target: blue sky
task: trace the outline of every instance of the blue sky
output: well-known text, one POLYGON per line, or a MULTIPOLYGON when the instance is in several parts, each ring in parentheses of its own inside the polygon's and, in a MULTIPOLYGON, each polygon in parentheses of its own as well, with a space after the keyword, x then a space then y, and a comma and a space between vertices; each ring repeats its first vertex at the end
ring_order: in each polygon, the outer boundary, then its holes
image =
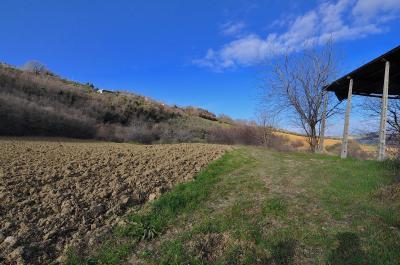
MULTIPOLYGON (((260 86, 260 62, 288 53, 298 51, 304 42, 323 43, 329 35, 333 35, 342 60, 340 70, 343 74, 400 44, 400 0, 364 0, 290 1, 228 0, 210 1, 204 0, 108 1, 71 0, 67 1, 37 0, 2 0, 0 4, 1 16, 0 61, 19 66, 32 59, 41 61, 56 73, 74 80, 94 83, 97 87, 133 91, 171 104, 200 106, 216 113, 225 113, 235 118, 253 119, 260 86)), ((353 130, 364 124, 360 116, 356 113, 352 118, 353 130)), ((338 134, 341 125, 339 118, 330 128, 330 134, 338 134)))

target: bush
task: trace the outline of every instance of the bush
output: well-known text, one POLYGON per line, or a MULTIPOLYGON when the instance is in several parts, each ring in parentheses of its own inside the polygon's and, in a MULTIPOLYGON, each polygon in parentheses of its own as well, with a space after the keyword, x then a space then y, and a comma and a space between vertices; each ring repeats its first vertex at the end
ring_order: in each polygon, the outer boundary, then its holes
POLYGON ((291 146, 296 149, 297 149, 304 146, 304 142, 300 140, 296 140, 292 142, 291 141, 291 146))
POLYGON ((93 138, 96 131, 94 120, 81 115, 77 112, 67 112, 64 110, 41 106, 33 102, 15 97, 11 95, 0 93, 0 135, 21 136, 27 135, 30 136, 57 136, 79 138, 93 138))
MULTIPOLYGON (((227 144, 232 145, 239 144, 244 145, 265 146, 262 139, 262 135, 263 133, 262 128, 252 125, 238 125, 236 126, 227 128, 219 127, 210 129, 208 133, 208 142, 222 144, 227 144)), ((272 133, 269 137, 266 147, 269 147, 279 151, 289 151, 294 149, 289 145, 289 140, 287 137, 276 135, 272 133)))
POLYGON ((285 152, 289 151, 293 151, 294 149, 292 145, 290 145, 290 141, 288 137, 284 136, 281 136, 273 134, 269 142, 268 147, 269 147, 275 150, 285 152))
POLYGON ((208 141, 212 143, 227 144, 234 145, 232 144, 255 145, 261 145, 259 132, 256 127, 242 125, 244 126, 237 126, 229 128, 218 127, 210 129, 208 135, 208 141))
POLYGON ((204 109, 193 107, 186 107, 184 111, 190 115, 197 116, 206 119, 214 121, 216 121, 218 120, 215 114, 208 111, 204 109))
POLYGON ((235 124, 235 122, 232 118, 227 115, 223 114, 221 114, 216 118, 220 121, 228 124, 233 124, 231 125, 235 124))
POLYGON ((173 108, 137 95, 126 93, 99 94, 94 91, 92 85, 81 84, 44 73, 44 66, 39 64, 27 64, 24 71, 1 64, 0 70, 0 109, 1 113, 0 130, 0 135, 37 136, 58 136, 80 138, 93 138, 116 141, 123 141, 137 139, 141 142, 150 142, 158 139, 161 133, 153 128, 153 124, 164 122, 182 115, 182 110, 173 108), (149 127, 131 128, 131 124, 142 123, 147 123, 149 127))

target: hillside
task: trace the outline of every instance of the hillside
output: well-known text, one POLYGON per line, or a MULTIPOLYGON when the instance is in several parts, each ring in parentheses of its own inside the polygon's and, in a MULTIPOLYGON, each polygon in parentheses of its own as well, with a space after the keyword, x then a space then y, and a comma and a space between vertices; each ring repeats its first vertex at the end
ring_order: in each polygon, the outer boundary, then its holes
MULTIPOLYGON (((4 64, 0 64, 0 136, 42 136, 93 139, 123 142, 157 143, 203 142, 227 144, 258 145, 267 146, 274 149, 286 151, 292 150, 307 151, 308 145, 305 136, 291 132, 275 129, 274 133, 269 135, 270 139, 266 143, 262 141, 266 134, 265 128, 257 127, 254 123, 236 122, 224 115, 218 116, 206 110, 194 107, 186 107, 170 106, 147 97, 128 92, 104 90, 96 88, 90 83, 84 84, 62 78, 47 70, 36 71, 23 70, 4 64)), ((350 156, 365 158, 372 157, 375 150, 369 146, 354 143, 351 147, 350 156)), ((336 155, 340 153, 340 139, 326 139, 326 146, 327 152, 336 155)))
POLYGON ((219 121, 214 114, 200 108, 190 107, 183 108, 175 106, 170 106, 143 96, 127 92, 117 91, 99 90, 89 83, 84 84, 64 79, 48 71, 40 73, 32 71, 24 71, 5 64, 0 64, 0 135, 15 136, 56 136, 80 138, 92 138, 108 140, 148 142, 159 141, 199 141, 204 140, 205 135, 204 131, 209 127, 218 126, 225 123, 219 121))

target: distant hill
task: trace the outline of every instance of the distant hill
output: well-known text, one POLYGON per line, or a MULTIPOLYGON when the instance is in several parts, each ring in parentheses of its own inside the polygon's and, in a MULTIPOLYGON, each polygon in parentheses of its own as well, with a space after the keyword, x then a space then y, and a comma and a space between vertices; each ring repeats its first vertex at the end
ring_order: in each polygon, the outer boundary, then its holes
POLYGON ((147 97, 128 92, 97 89, 93 84, 88 83, 84 84, 59 77, 47 70, 42 72, 37 71, 23 70, 1 63, 0 68, 0 135, 17 136, 56 136, 80 138, 94 138, 107 140, 149 142, 160 141, 170 142, 179 141, 200 141, 205 138, 207 128, 227 125, 226 121, 219 120, 215 114, 201 108, 170 106, 147 97))
POLYGON ((377 133, 366 133, 368 134, 357 135, 353 136, 353 139, 359 142, 359 143, 373 145, 377 145, 379 142, 379 134, 377 133))

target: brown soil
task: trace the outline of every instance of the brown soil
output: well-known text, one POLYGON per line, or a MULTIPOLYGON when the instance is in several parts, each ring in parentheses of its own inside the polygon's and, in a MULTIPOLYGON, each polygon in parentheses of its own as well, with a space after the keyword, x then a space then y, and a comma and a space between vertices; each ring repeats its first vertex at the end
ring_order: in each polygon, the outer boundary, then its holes
POLYGON ((175 184, 191 180, 200 169, 219 157, 226 151, 227 147, 216 145, 197 144, 151 145, 147 146, 128 144, 85 142, 0 139, 0 264, 44 264, 61 259, 69 247, 84 244, 94 244, 114 226, 121 221, 120 217, 130 207, 155 198, 175 184))

